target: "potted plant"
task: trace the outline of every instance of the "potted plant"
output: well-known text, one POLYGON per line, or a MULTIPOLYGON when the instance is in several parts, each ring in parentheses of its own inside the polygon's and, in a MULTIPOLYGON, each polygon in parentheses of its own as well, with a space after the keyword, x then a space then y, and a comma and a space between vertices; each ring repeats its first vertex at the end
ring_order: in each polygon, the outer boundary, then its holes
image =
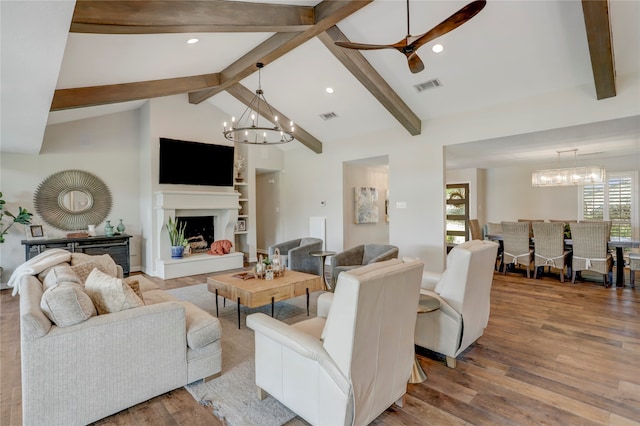
MULTIPOLYGON (((8 232, 11 227, 16 223, 27 225, 31 223, 32 214, 25 209, 19 206, 18 214, 16 215, 4 209, 6 203, 3 197, 2 191, 0 193, 0 243, 4 243, 5 241, 4 237, 8 232), (13 219, 9 223, 5 225, 3 218, 5 215, 13 219)), ((2 275, 2 271, 3 269, 0 265, 0 278, 2 275)))
POLYGON ((170 217, 167 224, 166 223, 166 228, 168 232, 171 246, 171 258, 181 258, 183 255, 184 247, 187 240, 185 239, 184 234, 186 226, 186 223, 179 224, 170 217))

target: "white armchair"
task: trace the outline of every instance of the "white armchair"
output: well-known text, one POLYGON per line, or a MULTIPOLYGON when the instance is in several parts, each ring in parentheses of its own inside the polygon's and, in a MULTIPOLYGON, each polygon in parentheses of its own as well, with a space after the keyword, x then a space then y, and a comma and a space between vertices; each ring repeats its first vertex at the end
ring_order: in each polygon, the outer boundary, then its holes
POLYGON ((256 382, 261 397, 267 392, 311 424, 318 425, 367 425, 395 402, 401 404, 412 369, 414 357, 414 333, 423 264, 419 262, 404 262, 395 259, 369 265, 340 274, 335 293, 325 293, 318 298, 318 317, 292 325, 288 325, 261 313, 247 316, 247 326, 255 330, 256 382))
POLYGON ((421 293, 440 299, 441 306, 439 310, 418 314, 415 332, 415 344, 446 356, 447 366, 454 368, 457 356, 481 336, 488 322, 490 307, 490 294, 494 268, 498 247, 497 243, 485 240, 472 240, 456 246, 448 253, 446 270, 438 275, 428 272, 424 274, 421 293))

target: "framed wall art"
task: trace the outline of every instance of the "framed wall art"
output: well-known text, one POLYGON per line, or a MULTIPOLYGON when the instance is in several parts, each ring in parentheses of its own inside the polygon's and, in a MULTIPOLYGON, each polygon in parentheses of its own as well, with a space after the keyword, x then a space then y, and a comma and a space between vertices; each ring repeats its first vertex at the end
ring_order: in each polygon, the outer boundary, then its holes
POLYGON ((42 225, 28 225, 26 228, 27 235, 27 239, 34 239, 45 238, 44 229, 42 225))
POLYGON ((376 188, 372 187, 354 187, 354 213, 355 211, 354 223, 358 224, 373 223, 378 223, 378 192, 376 188))

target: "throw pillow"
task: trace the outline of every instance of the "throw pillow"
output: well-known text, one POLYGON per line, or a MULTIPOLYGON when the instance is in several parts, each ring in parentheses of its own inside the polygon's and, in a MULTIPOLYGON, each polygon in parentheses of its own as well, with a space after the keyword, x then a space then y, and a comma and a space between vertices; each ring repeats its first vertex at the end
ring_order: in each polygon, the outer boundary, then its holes
POLYGON ((90 255, 83 253, 72 253, 71 262, 71 266, 76 266, 85 263, 90 262, 94 262, 100 265, 98 268, 103 272, 109 275, 113 276, 117 276, 118 272, 117 265, 113 259, 109 254, 97 255, 90 255))
POLYGON ((100 262, 98 262, 91 260, 71 266, 71 268, 80 278, 83 286, 90 273, 96 268, 102 272, 106 274, 111 276, 115 276, 115 274, 110 274, 109 271, 105 270, 104 265, 100 262))
POLYGON ((72 284, 82 285, 82 281, 80 277, 75 273, 70 265, 65 263, 52 267, 46 275, 43 281, 43 292, 59 284, 67 283, 72 284))
POLYGON ((40 307, 47 317, 55 324, 60 327, 65 327, 77 324, 87 320, 92 316, 96 315, 96 310, 89 296, 83 292, 81 287, 76 284, 63 283, 51 287, 45 291, 41 299, 40 307))
POLYGON ((110 276, 102 272, 96 268, 90 273, 85 282, 85 290, 95 305, 99 315, 104 314, 117 312, 138 307, 145 305, 142 301, 129 286, 121 279, 110 276))
MULTIPOLYGON (((37 278, 38 276, 39 281, 43 282, 50 271, 57 266, 62 265, 60 264, 58 265, 50 266, 38 274, 37 278)), ((64 264, 66 265, 70 265, 70 264, 65 262, 64 264)))
POLYGON ((140 288, 140 284, 138 280, 134 279, 127 279, 123 280, 134 292, 144 303, 142 292, 140 288))

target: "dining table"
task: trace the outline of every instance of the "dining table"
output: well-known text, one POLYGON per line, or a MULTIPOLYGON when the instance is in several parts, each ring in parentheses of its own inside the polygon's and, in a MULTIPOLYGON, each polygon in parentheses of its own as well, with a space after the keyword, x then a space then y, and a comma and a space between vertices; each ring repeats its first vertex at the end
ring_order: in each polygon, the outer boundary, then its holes
MULTIPOLYGON (((640 247, 640 240, 624 239, 626 240, 611 240, 607 243, 609 248, 615 248, 616 254, 616 287, 624 287, 624 248, 636 248, 640 247), (622 268, 617 266, 622 265, 622 268)), ((502 242, 503 238, 502 234, 487 234, 484 238, 494 241, 502 242)), ((565 238, 564 242, 566 247, 572 247, 573 243, 571 238, 565 238)), ((531 237, 531 243, 533 244, 535 237, 531 237)))

